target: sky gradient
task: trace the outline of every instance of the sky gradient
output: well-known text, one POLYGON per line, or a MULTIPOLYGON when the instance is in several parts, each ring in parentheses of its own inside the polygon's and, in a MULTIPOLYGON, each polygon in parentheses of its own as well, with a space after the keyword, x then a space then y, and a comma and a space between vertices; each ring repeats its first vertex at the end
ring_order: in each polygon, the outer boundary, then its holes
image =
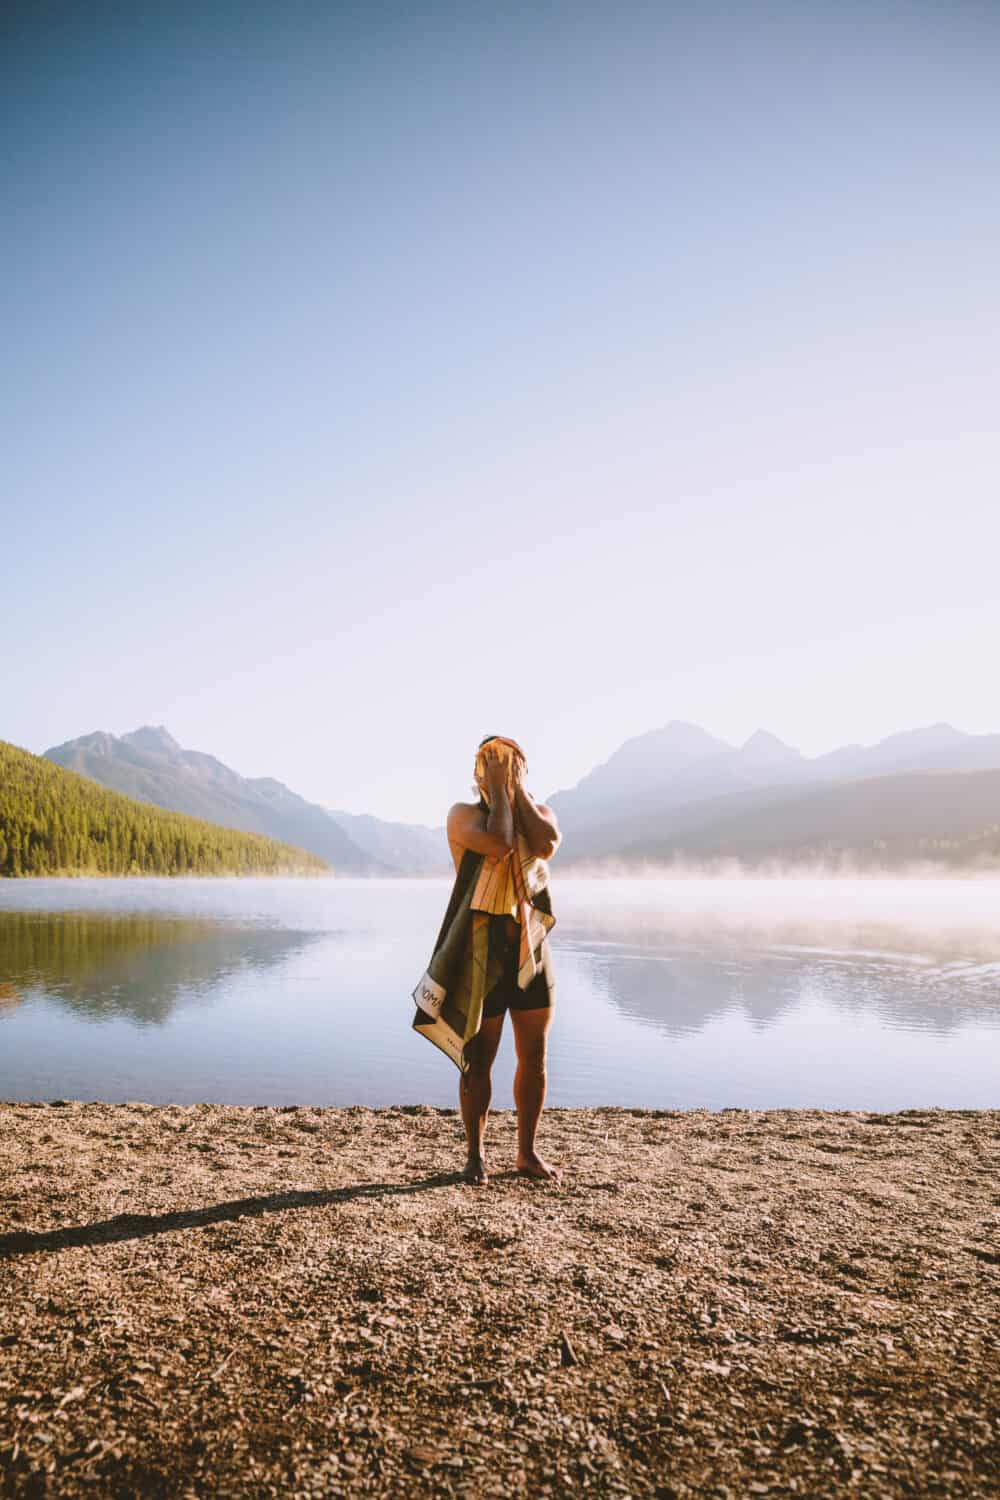
POLYGON ((163 722, 181 742, 331 806, 435 823, 468 785, 475 745, 486 732, 512 734, 527 747, 536 793, 570 785, 628 736, 681 717, 738 742, 762 724, 809 754, 944 718, 969 731, 997 731, 998 355, 1000 348, 1000 8, 991 3, 523 4, 137 4, 5 8, 0 50, 0 168, 5 206, 0 534, 4 631, 2 737, 36 751, 86 732, 163 722))

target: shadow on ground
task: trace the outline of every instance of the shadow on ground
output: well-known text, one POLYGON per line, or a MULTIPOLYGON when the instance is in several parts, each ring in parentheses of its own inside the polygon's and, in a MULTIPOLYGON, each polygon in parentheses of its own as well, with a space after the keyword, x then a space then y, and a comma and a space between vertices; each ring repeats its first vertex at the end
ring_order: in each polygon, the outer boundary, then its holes
POLYGON ((336 1189, 309 1191, 295 1191, 223 1202, 202 1209, 182 1210, 155 1216, 121 1215, 106 1220, 44 1232, 21 1231, 0 1235, 0 1260, 12 1259, 20 1255, 142 1239, 158 1234, 297 1209, 319 1207, 359 1199, 382 1199, 425 1192, 462 1183, 460 1172, 438 1174, 412 1183, 367 1183, 336 1189))

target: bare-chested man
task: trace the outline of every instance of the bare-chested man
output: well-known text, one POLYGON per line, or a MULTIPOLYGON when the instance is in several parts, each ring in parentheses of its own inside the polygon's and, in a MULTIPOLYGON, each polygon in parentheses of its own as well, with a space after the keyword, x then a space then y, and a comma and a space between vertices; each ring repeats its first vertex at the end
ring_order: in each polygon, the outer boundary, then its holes
MULTIPOLYGON (((491 1070, 501 1038, 506 1010, 510 1011, 517 1057, 514 1090, 518 1129, 517 1170, 535 1178, 558 1178, 559 1171, 538 1154, 534 1145, 546 1091, 546 1038, 552 1015, 552 996, 547 973, 540 972, 524 991, 517 986, 519 923, 507 916, 490 918, 504 953, 504 975, 486 999, 480 1032, 469 1047, 470 1066, 460 1080, 460 1106, 468 1143, 468 1156, 464 1174, 465 1181, 482 1186, 488 1181, 482 1146, 492 1091, 491 1070)), ((476 776, 483 797, 478 804, 458 803, 449 812, 447 827, 449 843, 457 871, 466 849, 483 854, 489 861, 506 859, 514 845, 515 825, 535 856, 548 860, 561 842, 556 817, 546 805, 536 803, 524 788, 525 761, 519 754, 507 755, 485 742, 476 776)))

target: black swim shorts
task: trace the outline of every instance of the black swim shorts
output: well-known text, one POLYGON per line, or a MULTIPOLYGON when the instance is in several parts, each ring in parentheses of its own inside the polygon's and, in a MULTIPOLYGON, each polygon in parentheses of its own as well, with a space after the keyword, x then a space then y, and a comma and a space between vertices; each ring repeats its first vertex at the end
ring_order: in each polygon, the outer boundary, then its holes
POLYGON ((537 973, 525 989, 519 987, 517 981, 519 954, 519 941, 509 936, 502 921, 493 920, 491 924, 490 940, 491 950, 501 954, 503 959, 503 974, 484 1002, 483 1019, 501 1016, 508 1010, 518 1011, 550 1007, 553 1001, 547 965, 540 965, 537 973))

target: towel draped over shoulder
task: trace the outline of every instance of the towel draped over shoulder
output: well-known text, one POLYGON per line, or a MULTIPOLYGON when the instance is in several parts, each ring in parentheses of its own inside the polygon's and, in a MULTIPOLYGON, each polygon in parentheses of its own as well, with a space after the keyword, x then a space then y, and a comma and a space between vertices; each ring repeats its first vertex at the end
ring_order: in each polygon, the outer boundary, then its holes
POLYGON ((485 1001, 503 975, 503 962, 496 943, 490 944, 490 923, 512 919, 520 925, 517 986, 525 990, 541 971, 551 992, 554 986, 547 936, 556 921, 552 913, 546 862, 532 854, 520 832, 510 853, 500 860, 467 849, 463 855, 444 918, 428 967, 412 994, 417 1009, 411 1025, 447 1054, 463 1073, 469 1068, 468 1047, 480 1030, 485 1001))

